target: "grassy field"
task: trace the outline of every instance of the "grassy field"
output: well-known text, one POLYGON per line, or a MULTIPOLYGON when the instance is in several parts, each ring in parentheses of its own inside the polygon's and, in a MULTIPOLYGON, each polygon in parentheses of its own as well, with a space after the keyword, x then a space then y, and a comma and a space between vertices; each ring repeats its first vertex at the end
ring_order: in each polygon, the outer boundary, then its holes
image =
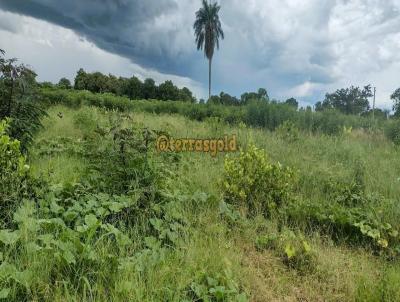
MULTIPOLYGON (((10 300, 59 301, 372 301, 400 301, 400 266, 397 259, 399 221, 400 171, 399 150, 379 132, 369 133, 363 130, 346 131, 336 136, 318 135, 282 127, 273 132, 240 125, 227 125, 215 117, 199 122, 179 115, 130 112, 121 113, 85 106, 75 109, 57 105, 50 108, 27 159, 33 177, 45 182, 36 208, 27 201, 22 201, 14 216, 18 239, 13 240, 3 248, 0 270, 2 289, 0 295, 10 300), (277 167, 290 167, 294 174, 289 201, 283 203, 276 211, 250 213, 245 204, 231 203, 224 182, 227 178, 224 153, 213 157, 209 154, 195 153, 166 154, 154 152, 154 144, 144 149, 131 141, 143 139, 143 129, 167 132, 174 138, 217 138, 236 133, 240 147, 246 152, 252 145, 267 153, 267 162, 277 167), (122 186, 128 174, 134 181, 134 185, 122 186), (124 157, 129 146, 136 152, 124 157)), ((239 162, 239 152, 227 156, 239 162)))

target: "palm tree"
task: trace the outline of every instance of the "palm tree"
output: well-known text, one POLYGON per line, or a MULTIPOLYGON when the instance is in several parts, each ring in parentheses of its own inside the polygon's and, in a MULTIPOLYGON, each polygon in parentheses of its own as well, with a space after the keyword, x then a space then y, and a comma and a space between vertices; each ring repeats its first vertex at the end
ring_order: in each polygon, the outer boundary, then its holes
POLYGON ((224 39, 224 35, 218 13, 219 13, 220 7, 217 3, 209 3, 208 4, 206 0, 202 0, 202 6, 196 13, 196 20, 193 26, 195 33, 197 48, 199 50, 204 48, 205 55, 209 61, 209 99, 211 96, 211 65, 214 52, 215 46, 219 49, 219 40, 220 38, 224 39))

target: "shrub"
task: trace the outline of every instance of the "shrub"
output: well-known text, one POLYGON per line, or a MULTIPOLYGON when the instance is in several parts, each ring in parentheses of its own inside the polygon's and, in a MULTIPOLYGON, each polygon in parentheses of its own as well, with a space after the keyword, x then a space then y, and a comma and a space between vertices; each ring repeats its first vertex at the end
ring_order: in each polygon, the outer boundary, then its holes
POLYGON ((400 145, 400 120, 392 120, 387 123, 385 129, 385 134, 387 138, 397 145, 400 145))
POLYGON ((389 223, 381 208, 389 207, 388 201, 379 199, 375 201, 370 197, 362 195, 353 196, 351 200, 339 199, 338 200, 332 199, 325 201, 318 202, 304 201, 298 201, 289 205, 286 210, 288 216, 290 221, 300 223, 305 223, 311 227, 317 226, 322 230, 327 232, 335 239, 341 239, 350 242, 368 246, 372 248, 377 252, 385 255, 391 258, 397 257, 400 251, 399 236, 399 232, 398 227, 389 223))
POLYGON ((136 126, 126 127, 121 126, 122 120, 117 118, 115 121, 111 120, 110 124, 104 127, 97 127, 95 131, 87 135, 84 153, 88 164, 86 174, 89 183, 98 191, 110 194, 117 194, 140 195, 139 203, 141 207, 148 208, 149 204, 153 201, 160 198, 160 189, 164 183, 166 170, 156 159, 154 144, 156 133, 148 129, 144 129, 136 126), (103 141, 100 146, 98 141, 103 141))
POLYGON ((222 182, 223 192, 225 200, 229 203, 236 205, 252 214, 262 213, 266 215, 270 214, 280 207, 287 201, 292 199, 292 191, 294 179, 294 174, 292 170, 288 168, 284 168, 281 164, 274 164, 270 163, 264 151, 259 149, 253 145, 250 145, 247 151, 241 151, 239 155, 235 157, 226 157, 224 167, 225 169, 222 182))
POLYGON ((7 223, 10 219, 11 214, 16 207, 16 203, 22 198, 27 189, 27 178, 29 166, 25 164, 25 159, 20 150, 20 142, 9 137, 6 133, 9 124, 5 121, 1 121, 0 124, 0 197, 1 205, 0 203, 1 215, 1 223, 7 223))
POLYGON ((294 142, 298 140, 299 138, 299 131, 298 129, 293 122, 289 121, 285 121, 284 123, 279 126, 276 130, 278 136, 282 139, 290 143, 290 142, 294 142))

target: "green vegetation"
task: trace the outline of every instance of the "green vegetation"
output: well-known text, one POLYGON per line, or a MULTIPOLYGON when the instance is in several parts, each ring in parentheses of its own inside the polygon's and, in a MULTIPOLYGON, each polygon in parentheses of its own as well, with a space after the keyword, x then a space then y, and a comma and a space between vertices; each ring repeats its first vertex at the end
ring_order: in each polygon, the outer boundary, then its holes
POLYGON ((37 84, 32 76, 29 92, 12 82, 26 79, 23 75, 9 77, 8 69, 16 62, 3 59, 1 84, 0 163, 0 225, 0 299, 7 301, 348 301, 399 301, 400 251, 399 161, 400 125, 396 118, 374 117, 341 113, 332 108, 316 112, 306 109, 297 109, 297 101, 290 99, 283 103, 269 100, 266 90, 244 94, 240 106, 234 105, 228 95, 222 94, 224 101, 201 104, 184 101, 131 100, 128 96, 74 89, 63 78, 58 85, 37 84), (157 153, 154 140, 161 134, 177 138, 215 138, 236 134, 241 151, 233 154, 220 153, 215 157, 199 153, 157 153), (23 103, 37 110, 33 118, 30 111, 13 111, 23 103))
POLYGON ((170 301, 253 301, 322 298, 331 301, 360 301, 381 297, 381 301, 397 301, 398 267, 398 186, 398 150, 381 135, 373 135, 361 130, 348 131, 339 136, 326 136, 297 130, 295 140, 283 132, 293 132, 293 125, 286 125, 276 132, 249 128, 243 124, 233 125, 210 119, 201 122, 177 115, 112 110, 84 105, 78 108, 55 105, 48 108, 48 113, 29 153, 29 177, 42 180, 31 185, 36 193, 17 200, 16 208, 7 210, 12 219, 0 233, 2 260, 0 267, 2 294, 9 301, 32 300, 102 300, 105 295, 111 300, 170 301), (164 154, 155 152, 154 138, 160 130, 176 137, 207 137, 236 133, 243 151, 225 158, 222 154, 214 159, 205 154, 164 154))

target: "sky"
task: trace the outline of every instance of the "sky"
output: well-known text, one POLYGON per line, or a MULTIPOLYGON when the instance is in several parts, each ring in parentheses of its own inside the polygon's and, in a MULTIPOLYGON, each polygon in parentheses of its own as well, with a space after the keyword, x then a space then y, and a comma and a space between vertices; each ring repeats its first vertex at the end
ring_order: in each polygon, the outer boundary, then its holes
MULTIPOLYGON (((220 16, 225 36, 213 58, 212 92, 217 95, 222 91, 239 97, 244 91, 256 91, 259 87, 267 88, 270 97, 280 100, 295 96, 303 106, 314 104, 324 99, 325 93, 353 85, 361 87, 370 84, 377 87, 377 107, 391 110, 392 102, 389 97, 400 85, 400 0, 218 0, 221 7, 220 16)), ((208 90, 208 64, 203 53, 196 50, 193 28, 195 13, 201 5, 201 0, 0 0, 0 48, 6 50, 8 57, 16 57, 36 70, 39 80, 57 82, 62 76, 73 80, 77 70, 81 67, 90 72, 95 71, 128 77, 135 75, 142 79, 151 77, 158 83, 170 79, 179 87, 189 87, 198 98, 206 98, 208 90)))

